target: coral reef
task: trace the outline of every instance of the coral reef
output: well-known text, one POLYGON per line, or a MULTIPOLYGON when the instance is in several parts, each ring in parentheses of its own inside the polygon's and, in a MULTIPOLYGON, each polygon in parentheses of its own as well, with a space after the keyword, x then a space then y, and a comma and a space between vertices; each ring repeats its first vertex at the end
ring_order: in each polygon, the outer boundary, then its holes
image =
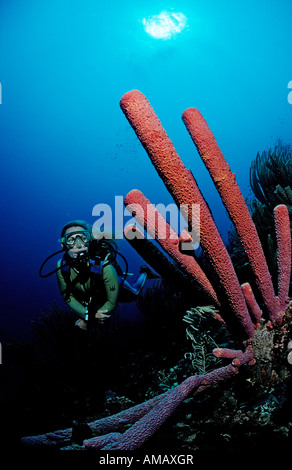
MULTIPOLYGON (((291 326, 291 316, 288 294, 291 266, 287 260, 291 258, 291 244, 288 211, 280 205, 275 211, 278 252, 279 281, 277 298, 273 288, 264 254, 254 225, 236 182, 211 132, 198 110, 190 109, 184 112, 183 119, 199 152, 211 175, 234 224, 254 275, 255 288, 248 284, 241 286, 236 274, 229 255, 220 235, 208 206, 192 174, 184 166, 154 111, 145 97, 138 91, 134 90, 124 95, 121 101, 121 107, 177 205, 183 205, 185 218, 189 229, 196 229, 191 209, 193 204, 200 204, 200 244, 219 282, 216 290, 203 272, 195 263, 195 258, 182 258, 179 253, 179 236, 170 237, 169 229, 166 240, 160 240, 156 228, 152 226, 141 208, 150 207, 150 203, 140 191, 133 190, 124 198, 128 209, 143 227, 152 234, 166 252, 184 272, 196 280, 218 308, 217 319, 220 325, 225 325, 232 334, 236 349, 221 347, 213 350, 215 358, 231 361, 226 365, 198 375, 192 375, 160 395, 115 415, 106 417, 88 425, 98 435, 84 441, 84 446, 90 449, 119 450, 131 450, 139 448, 155 433, 188 396, 197 397, 199 393, 237 375, 241 368, 254 371, 253 382, 263 384, 269 389, 269 384, 284 381, 282 362, 284 356, 287 363, 287 347, 291 326), (133 425, 125 430, 127 424, 133 425)), ((56 444, 63 440, 63 435, 68 436, 68 430, 43 435, 23 438, 22 442, 31 445, 56 444)), ((155 208, 154 220, 161 217, 155 208)), ((237 410, 239 420, 241 411, 237 410)))

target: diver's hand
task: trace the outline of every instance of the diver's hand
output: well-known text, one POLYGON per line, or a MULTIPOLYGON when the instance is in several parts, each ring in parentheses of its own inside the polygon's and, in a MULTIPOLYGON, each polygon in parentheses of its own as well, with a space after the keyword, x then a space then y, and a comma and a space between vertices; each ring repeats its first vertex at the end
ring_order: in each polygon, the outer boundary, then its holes
POLYGON ((101 323, 102 323, 108 318, 110 318, 110 315, 106 315, 106 312, 107 314, 108 310, 98 310, 95 315, 95 318, 101 323))
POLYGON ((86 331, 87 330, 87 326, 86 322, 82 319, 78 319, 75 323, 75 326, 79 327, 81 329, 86 331))

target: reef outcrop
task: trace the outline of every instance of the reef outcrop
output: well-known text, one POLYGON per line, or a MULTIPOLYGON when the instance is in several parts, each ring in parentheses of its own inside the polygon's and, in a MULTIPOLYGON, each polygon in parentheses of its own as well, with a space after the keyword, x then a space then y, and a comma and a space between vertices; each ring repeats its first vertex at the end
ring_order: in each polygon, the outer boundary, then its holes
MULTIPOLYGON (((120 105, 122 109, 162 180, 178 206, 183 207, 183 215, 190 230, 195 229, 197 221, 193 220, 191 207, 195 204, 200 204, 200 245, 210 263, 220 286, 220 296, 194 258, 183 254, 179 250, 179 235, 172 233, 171 227, 167 226, 166 237, 160 240, 157 228, 159 224, 153 227, 148 220, 161 221, 162 215, 152 207, 150 201, 138 190, 131 191, 125 198, 126 207, 137 220, 157 241, 163 249, 174 261, 183 274, 198 283, 219 311, 225 323, 235 336, 240 349, 215 348, 214 356, 231 360, 227 366, 221 367, 204 375, 195 375, 188 378, 179 385, 165 393, 147 402, 115 415, 89 425, 103 435, 84 441, 84 447, 104 450, 115 449, 131 450, 139 448, 161 425, 184 399, 192 393, 196 395, 207 388, 236 374, 244 364, 259 368, 259 378, 263 367, 267 376, 269 372, 267 361, 271 355, 274 338, 273 330, 284 322, 285 312, 289 307, 289 290, 291 270, 291 240, 289 214, 285 205, 278 205, 275 210, 275 225, 278 247, 278 291, 276 296, 257 232, 235 178, 205 120, 197 109, 191 108, 183 112, 183 120, 199 153, 209 172, 231 219, 237 231, 254 275, 255 289, 248 283, 240 284, 229 255, 215 223, 211 212, 192 173, 184 165, 149 102, 141 92, 134 90, 123 95, 120 105), (134 424, 123 433, 118 433, 122 426, 130 423, 134 424), (150 218, 145 216, 147 210, 155 211, 150 218), (266 353, 262 355, 262 344, 266 353)), ((45 445, 62 439, 63 434, 68 439, 68 429, 47 435, 23 438, 23 442, 29 445, 45 445)), ((138 236, 134 243, 139 251, 139 238, 143 246, 150 245, 144 241, 142 232, 138 231, 138 236)), ((151 250, 147 249, 147 262, 151 263, 151 250)), ((128 227, 127 231, 133 232, 138 229, 128 227)), ((159 265, 154 267, 159 273, 159 265)))

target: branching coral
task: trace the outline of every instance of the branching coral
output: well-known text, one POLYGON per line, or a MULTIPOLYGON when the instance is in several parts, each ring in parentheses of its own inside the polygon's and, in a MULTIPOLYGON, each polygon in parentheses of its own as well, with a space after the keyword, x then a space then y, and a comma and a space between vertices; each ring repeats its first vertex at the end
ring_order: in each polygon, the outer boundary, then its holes
MULTIPOLYGON (((149 223, 144 209, 153 210, 150 203, 140 191, 133 190, 124 198, 128 209, 137 220, 160 244, 165 251, 177 262, 184 273, 200 284, 219 310, 218 319, 224 322, 233 334, 238 345, 237 349, 215 348, 213 352, 215 357, 232 360, 229 365, 213 370, 205 374, 191 376, 176 387, 148 401, 114 416, 109 417, 89 425, 103 435, 84 441, 85 448, 131 450, 139 448, 162 424, 188 395, 192 394, 196 395, 214 384, 234 376, 244 364, 254 365, 256 360, 260 368, 263 363, 268 377, 272 351, 272 347, 283 347, 282 343, 274 344, 277 328, 288 329, 285 320, 285 307, 288 307, 288 290, 291 266, 287 261, 287 256, 291 258, 291 244, 288 212, 281 206, 276 209, 276 226, 278 241, 279 289, 279 298, 276 298, 263 252, 256 230, 235 179, 217 144, 213 135, 198 110, 191 108, 183 113, 183 119, 200 154, 210 173, 233 222, 252 268, 256 284, 257 300, 250 285, 240 286, 236 273, 208 206, 191 172, 184 166, 154 111, 145 97, 138 91, 134 90, 124 95, 121 101, 121 107, 177 205, 184 207, 184 216, 190 229, 194 229, 197 222, 192 219, 192 204, 200 204, 200 240, 202 248, 216 274, 220 288, 219 296, 203 271, 197 265, 194 258, 183 257, 178 249, 178 236, 171 237, 170 228, 166 230, 166 238, 160 240, 156 227, 149 223), (117 433, 127 423, 135 423, 123 433, 117 433), (263 353, 260 346, 265 345, 263 353)), ((45 444, 59 441, 68 437, 68 429, 47 435, 24 438, 23 442, 30 444, 45 444)), ((161 220, 161 216, 155 208, 154 220, 161 220)))

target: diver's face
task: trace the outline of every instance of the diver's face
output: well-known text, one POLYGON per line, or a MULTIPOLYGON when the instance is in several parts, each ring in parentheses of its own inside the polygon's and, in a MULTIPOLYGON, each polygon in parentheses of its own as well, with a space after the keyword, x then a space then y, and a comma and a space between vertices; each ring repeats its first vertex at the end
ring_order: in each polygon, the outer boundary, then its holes
POLYGON ((74 226, 66 230, 64 237, 64 244, 68 251, 69 256, 76 259, 80 253, 88 253, 88 248, 90 237, 90 232, 86 230, 80 226, 74 226))

